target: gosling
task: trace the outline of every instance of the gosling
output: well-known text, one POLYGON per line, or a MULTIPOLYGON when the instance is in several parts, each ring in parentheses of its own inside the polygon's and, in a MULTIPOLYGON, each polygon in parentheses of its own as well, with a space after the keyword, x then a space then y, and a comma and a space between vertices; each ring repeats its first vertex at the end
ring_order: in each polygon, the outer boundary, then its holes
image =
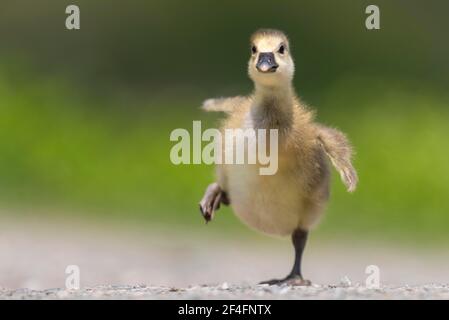
POLYGON ((222 133, 226 129, 278 129, 278 171, 273 175, 260 175, 258 170, 254 170, 255 165, 237 165, 223 164, 217 165, 216 171, 217 181, 209 185, 200 203, 200 210, 207 223, 211 220, 221 204, 230 205, 237 216, 248 226, 263 233, 276 236, 290 236, 295 250, 295 258, 292 270, 285 278, 260 282, 269 285, 284 284, 298 286, 311 285, 310 281, 303 278, 301 271, 301 262, 309 231, 319 220, 323 213, 329 196, 330 176, 327 157, 339 173, 348 191, 353 193, 358 181, 357 174, 351 162, 352 154, 352 147, 344 134, 336 129, 326 127, 314 122, 314 114, 296 95, 292 85, 295 68, 288 39, 282 31, 268 29, 262 29, 254 33, 250 39, 251 55, 248 65, 248 73, 255 86, 254 92, 251 96, 214 99, 205 100, 203 110, 223 112, 228 114, 221 127, 222 133))

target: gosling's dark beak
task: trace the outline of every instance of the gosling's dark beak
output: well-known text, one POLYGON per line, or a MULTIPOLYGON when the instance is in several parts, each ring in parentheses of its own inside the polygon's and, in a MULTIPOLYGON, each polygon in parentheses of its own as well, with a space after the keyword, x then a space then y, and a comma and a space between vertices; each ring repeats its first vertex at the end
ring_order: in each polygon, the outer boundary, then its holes
POLYGON ((257 62, 256 67, 259 72, 268 73, 270 73, 275 72, 278 67, 279 67, 275 60, 274 54, 270 52, 261 52, 260 54, 259 52, 259 57, 257 62))

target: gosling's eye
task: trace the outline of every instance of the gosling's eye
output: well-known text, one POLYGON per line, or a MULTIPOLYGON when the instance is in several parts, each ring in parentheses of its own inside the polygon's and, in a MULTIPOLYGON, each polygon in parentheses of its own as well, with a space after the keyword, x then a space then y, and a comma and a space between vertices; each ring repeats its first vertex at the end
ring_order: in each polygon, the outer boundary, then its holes
POLYGON ((280 54, 284 54, 285 50, 285 46, 283 45, 281 45, 278 50, 278 51, 280 54))
POLYGON ((251 50, 252 54, 256 54, 257 53, 257 49, 256 46, 252 46, 251 50))

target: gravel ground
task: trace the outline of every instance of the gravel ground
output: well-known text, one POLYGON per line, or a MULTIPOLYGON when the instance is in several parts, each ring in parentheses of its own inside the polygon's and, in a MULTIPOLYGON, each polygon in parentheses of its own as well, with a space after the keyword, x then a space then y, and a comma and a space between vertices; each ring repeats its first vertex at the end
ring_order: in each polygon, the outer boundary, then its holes
POLYGON ((37 219, 6 219, 0 215, 0 299, 220 299, 449 299, 449 249, 442 247, 420 248, 406 247, 398 245, 349 240, 324 240, 312 235, 304 256, 303 273, 315 284, 310 287, 265 286, 255 285, 262 280, 284 277, 290 269, 293 257, 292 249, 288 240, 273 239, 247 231, 248 237, 244 238, 220 232, 218 223, 199 229, 192 233, 177 229, 164 229, 159 226, 134 228, 124 225, 95 225, 82 222, 53 219, 51 223, 37 219), (68 265, 77 265, 80 270, 81 290, 65 290, 66 276, 65 270, 68 265), (377 265, 380 271, 380 289, 369 289, 365 288, 366 268, 370 265, 377 265))
POLYGON ((0 297, 4 299, 252 299, 280 299, 284 300, 295 299, 400 299, 449 299, 449 286, 443 285, 399 286, 384 286, 378 289, 368 289, 360 285, 350 286, 339 285, 333 286, 314 285, 310 287, 266 286, 231 285, 225 283, 215 286, 194 286, 186 288, 165 287, 157 286, 150 287, 146 286, 100 286, 78 290, 51 289, 39 291, 27 289, 9 290, 0 291, 0 297))

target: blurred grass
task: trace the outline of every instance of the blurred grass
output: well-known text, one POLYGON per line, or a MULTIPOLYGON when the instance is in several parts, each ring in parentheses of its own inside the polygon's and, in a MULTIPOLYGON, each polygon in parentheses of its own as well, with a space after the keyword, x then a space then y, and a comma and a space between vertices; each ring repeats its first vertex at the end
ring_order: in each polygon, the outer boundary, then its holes
MULTIPOLYGON (((57 78, 33 76, 29 74, 12 73, 4 67, 0 73, 0 199, 1 207, 19 211, 24 208, 45 208, 59 212, 84 212, 86 216, 104 219, 135 220, 141 223, 171 223, 191 227, 203 225, 196 206, 206 185, 214 179, 212 167, 204 165, 176 166, 169 161, 169 154, 172 144, 169 140, 170 131, 180 127, 191 130, 192 120, 202 120, 208 126, 214 126, 219 115, 204 115, 197 108, 206 95, 193 93, 185 100, 174 94, 161 100, 132 100, 111 91, 110 98, 99 98, 81 94, 76 87, 57 78)), ((416 241, 435 241, 448 238, 449 205, 446 199, 449 181, 447 138, 449 134, 448 98, 446 93, 419 83, 352 76, 341 79, 322 92, 317 108, 319 121, 344 130, 353 142, 357 151, 355 163, 360 175, 359 189, 352 195, 346 193, 336 174, 334 174, 333 193, 326 218, 319 228, 320 233, 331 238, 338 235, 361 235, 386 239, 404 238, 416 241)), ((238 230, 240 223, 225 208, 217 217, 218 224, 226 230, 238 230)))

